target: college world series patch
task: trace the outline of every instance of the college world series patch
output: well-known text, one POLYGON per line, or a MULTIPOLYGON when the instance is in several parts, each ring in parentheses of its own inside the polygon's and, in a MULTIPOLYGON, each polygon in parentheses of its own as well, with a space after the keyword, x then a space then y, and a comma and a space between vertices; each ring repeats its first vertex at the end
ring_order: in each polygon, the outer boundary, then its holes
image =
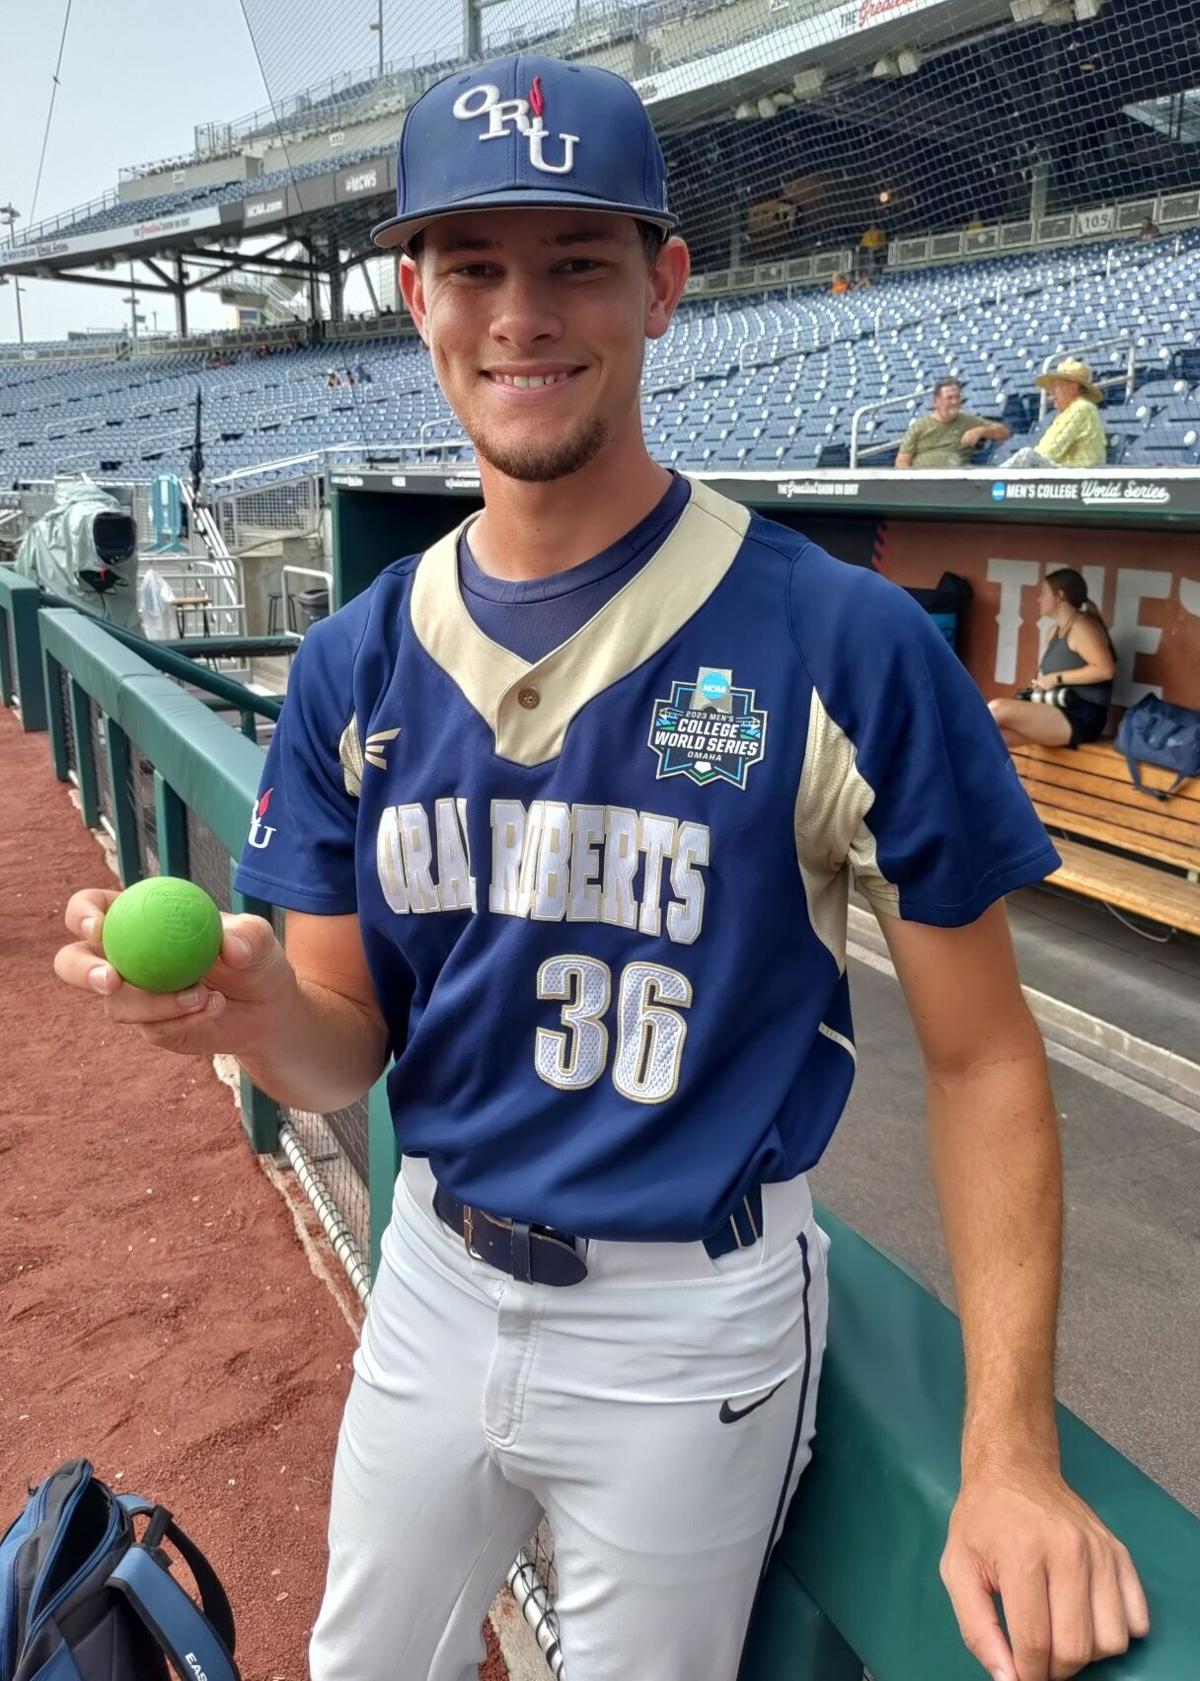
POLYGON ((750 768, 764 757, 767 713, 754 707, 755 690, 733 686, 731 670, 701 667, 694 681, 673 681, 670 698, 656 701, 648 744, 659 760, 658 778, 684 774, 701 786, 722 780, 744 789, 750 768))

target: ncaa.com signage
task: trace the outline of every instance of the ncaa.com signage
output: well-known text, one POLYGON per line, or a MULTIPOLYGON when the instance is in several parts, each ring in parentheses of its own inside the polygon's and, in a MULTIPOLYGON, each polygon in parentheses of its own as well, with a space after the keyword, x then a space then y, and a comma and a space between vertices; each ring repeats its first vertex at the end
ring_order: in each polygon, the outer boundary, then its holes
POLYGON ((261 198, 247 200, 244 209, 244 222, 248 224, 256 221, 282 218, 286 213, 286 195, 282 193, 261 198))
POLYGON ((26 264, 51 258, 124 248, 135 245, 155 243, 182 233, 219 225, 220 211, 213 209, 153 219, 83 235, 58 238, 28 246, 0 248, 0 267, 13 264, 26 264))

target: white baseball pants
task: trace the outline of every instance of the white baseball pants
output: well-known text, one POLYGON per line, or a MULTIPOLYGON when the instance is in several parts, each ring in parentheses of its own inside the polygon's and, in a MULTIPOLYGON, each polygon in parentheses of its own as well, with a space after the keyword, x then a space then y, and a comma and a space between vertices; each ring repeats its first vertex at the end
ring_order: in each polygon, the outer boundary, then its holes
POLYGON ((764 1238, 752 1248, 711 1260, 702 1244, 588 1243, 588 1278, 567 1289, 520 1283, 475 1260, 432 1212, 433 1179, 426 1162, 405 1160, 342 1423, 333 1478, 328 1583, 310 1650, 311 1681, 474 1681, 483 1653, 481 1624, 516 1554, 545 1512, 554 1530, 562 1645, 567 1681, 733 1681, 761 1573, 810 1452, 827 1314, 826 1239, 814 1223, 806 1180, 764 1188, 764 1238))

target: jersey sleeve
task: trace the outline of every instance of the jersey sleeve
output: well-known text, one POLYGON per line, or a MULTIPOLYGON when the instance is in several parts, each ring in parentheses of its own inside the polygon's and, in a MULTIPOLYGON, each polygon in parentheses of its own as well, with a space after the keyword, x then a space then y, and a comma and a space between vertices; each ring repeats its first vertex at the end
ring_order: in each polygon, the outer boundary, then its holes
MULTIPOLYGON (((974 681, 924 612, 903 590, 861 569, 830 605, 816 600, 796 644, 813 682, 805 769, 797 805, 797 842, 802 866, 825 870, 847 864, 877 914, 941 926, 972 923, 995 899, 1053 873, 1060 861, 1020 781, 1011 755, 974 681)), ((793 596, 793 625, 802 623, 793 596)))
POLYGON ((293 660, 286 698, 267 755, 257 800, 235 879, 238 891, 274 904, 314 914, 346 914, 356 912, 355 847, 358 801, 354 793, 353 657, 345 627, 336 615, 311 627, 293 660))

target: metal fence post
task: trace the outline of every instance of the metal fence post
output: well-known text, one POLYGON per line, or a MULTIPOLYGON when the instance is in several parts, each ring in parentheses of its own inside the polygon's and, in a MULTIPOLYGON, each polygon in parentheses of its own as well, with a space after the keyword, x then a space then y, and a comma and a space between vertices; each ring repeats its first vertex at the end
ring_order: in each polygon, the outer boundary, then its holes
POLYGON ((0 704, 11 708, 16 698, 12 656, 12 644, 10 640, 10 616, 6 608, 0 603, 0 704))
POLYGON ((119 876, 123 887, 128 887, 142 878, 142 872, 138 840, 138 829, 130 784, 132 759, 129 736, 110 716, 106 725, 106 749, 113 809, 113 819, 119 876))
MULTIPOLYGON (((240 1077, 240 1089, 243 1125, 252 1148, 257 1154, 275 1153, 279 1147, 280 1107, 276 1101, 258 1088, 242 1073, 240 1077)), ((238 861, 230 859, 231 901, 235 912, 260 916, 269 921, 271 917, 271 906, 265 902, 242 894, 231 886, 238 861)))
POLYGON ((43 660, 44 702, 47 714, 53 768, 57 779, 63 783, 69 780, 70 764, 63 704, 62 669, 58 662, 43 649, 43 660))
POLYGON ((184 803, 156 767, 154 774, 157 849, 160 874, 189 878, 188 860, 187 813, 184 803))
POLYGON ((400 1167, 400 1155, 396 1145, 395 1129, 387 1094, 385 1073, 372 1087, 368 1099, 368 1163, 369 1181, 370 1273, 373 1282, 378 1270, 382 1237, 390 1218, 396 1180, 400 1167))
POLYGON ((101 819, 97 776, 90 714, 90 699, 87 691, 73 675, 70 679, 70 705, 75 744, 77 773, 83 821, 90 828, 97 828, 101 819))
POLYGON ((41 590, 30 580, 12 578, 10 584, 27 586, 12 588, 8 598, 14 664, 15 690, 19 697, 22 729, 27 732, 46 730, 47 723, 41 666, 40 633, 38 615, 41 605, 41 590))

